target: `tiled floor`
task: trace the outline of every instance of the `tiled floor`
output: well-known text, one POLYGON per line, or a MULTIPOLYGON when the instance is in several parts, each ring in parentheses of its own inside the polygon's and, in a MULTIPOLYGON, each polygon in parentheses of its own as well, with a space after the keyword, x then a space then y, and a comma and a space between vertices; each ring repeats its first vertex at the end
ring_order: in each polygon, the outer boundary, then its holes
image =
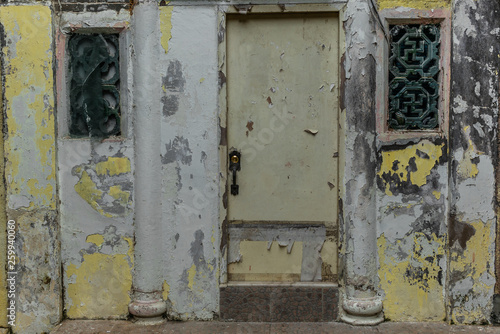
POLYGON ((373 334, 377 333, 390 334, 440 334, 457 333, 486 334, 500 333, 500 327, 486 326, 452 326, 442 323, 385 323, 371 327, 356 327, 337 322, 327 323, 271 323, 227 322, 166 322, 162 325, 148 326, 138 325, 126 321, 86 320, 66 320, 50 334, 105 334, 109 333, 126 334, 140 334, 191 333, 195 334, 212 333, 217 334, 221 333, 242 334, 264 333, 275 334, 312 333, 317 334, 321 333, 338 334, 373 334))

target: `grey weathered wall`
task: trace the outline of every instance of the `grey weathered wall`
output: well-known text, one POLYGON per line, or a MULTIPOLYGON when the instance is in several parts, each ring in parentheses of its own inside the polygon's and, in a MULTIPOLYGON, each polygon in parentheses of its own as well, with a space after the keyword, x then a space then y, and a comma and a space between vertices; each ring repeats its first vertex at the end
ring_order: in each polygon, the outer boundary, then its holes
POLYGON ((449 238, 450 265, 448 293, 449 312, 450 320, 459 323, 481 323, 489 320, 491 311, 495 280, 495 238, 497 222, 495 208, 495 172, 498 168, 497 136, 499 79, 498 74, 500 48, 499 50, 500 24, 498 17, 500 10, 500 4, 496 1, 484 1, 456 0, 453 6, 453 48, 450 129, 450 215, 449 238))
POLYGON ((169 306, 169 318, 180 319, 212 319, 218 312, 219 238, 218 204, 219 200, 218 112, 217 100, 218 92, 217 45, 217 11, 216 6, 160 7, 163 51, 159 54, 163 92, 162 101, 162 145, 163 181, 163 217, 162 222, 164 241, 162 248, 165 258, 164 274, 165 278, 163 295, 169 306))

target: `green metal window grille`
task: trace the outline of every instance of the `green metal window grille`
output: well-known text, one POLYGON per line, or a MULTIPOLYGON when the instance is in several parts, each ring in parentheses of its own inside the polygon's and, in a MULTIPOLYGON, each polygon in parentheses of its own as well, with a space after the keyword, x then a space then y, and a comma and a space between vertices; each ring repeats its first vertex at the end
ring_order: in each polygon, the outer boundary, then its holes
POLYGON ((390 25, 391 47, 389 62, 389 111, 388 124, 390 129, 399 130, 419 130, 434 129, 438 127, 439 71, 440 27, 436 24, 410 24, 406 25, 390 25))
POLYGON ((117 34, 73 34, 69 40, 68 46, 70 57, 71 86, 70 91, 70 135, 77 137, 96 137, 103 138, 120 134, 120 103, 119 84, 120 80, 119 61, 119 40, 117 34))

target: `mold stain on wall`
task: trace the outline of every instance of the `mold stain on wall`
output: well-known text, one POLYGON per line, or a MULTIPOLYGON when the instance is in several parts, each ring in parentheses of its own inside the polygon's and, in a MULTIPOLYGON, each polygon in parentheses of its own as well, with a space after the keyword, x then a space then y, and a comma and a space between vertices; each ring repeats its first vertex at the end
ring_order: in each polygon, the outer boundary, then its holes
MULTIPOLYGON (((453 308, 453 312, 450 320, 456 323, 479 323, 483 321, 485 315, 483 310, 474 306, 472 300, 477 299, 488 300, 495 285, 494 270, 494 264, 490 256, 494 242, 494 221, 492 220, 486 223, 479 221, 471 222, 467 224, 462 224, 462 228, 450 236, 450 270, 452 277, 454 288, 450 289, 450 302, 453 308)), ((457 229, 456 222, 450 228, 457 229)))

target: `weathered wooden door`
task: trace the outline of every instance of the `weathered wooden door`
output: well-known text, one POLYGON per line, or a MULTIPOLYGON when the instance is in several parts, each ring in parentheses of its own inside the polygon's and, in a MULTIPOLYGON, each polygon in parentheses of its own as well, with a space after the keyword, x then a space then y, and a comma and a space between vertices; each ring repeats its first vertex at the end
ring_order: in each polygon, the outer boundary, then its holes
MULTIPOLYGON (((229 281, 297 281, 334 280, 336 275, 338 172, 338 16, 330 13, 267 14, 227 17, 227 124, 229 154, 235 151, 242 155, 238 159, 230 154, 229 159, 238 164, 235 185, 228 195, 229 244, 228 269, 229 281)), ((232 166, 228 166, 228 182, 233 183, 232 166)))

